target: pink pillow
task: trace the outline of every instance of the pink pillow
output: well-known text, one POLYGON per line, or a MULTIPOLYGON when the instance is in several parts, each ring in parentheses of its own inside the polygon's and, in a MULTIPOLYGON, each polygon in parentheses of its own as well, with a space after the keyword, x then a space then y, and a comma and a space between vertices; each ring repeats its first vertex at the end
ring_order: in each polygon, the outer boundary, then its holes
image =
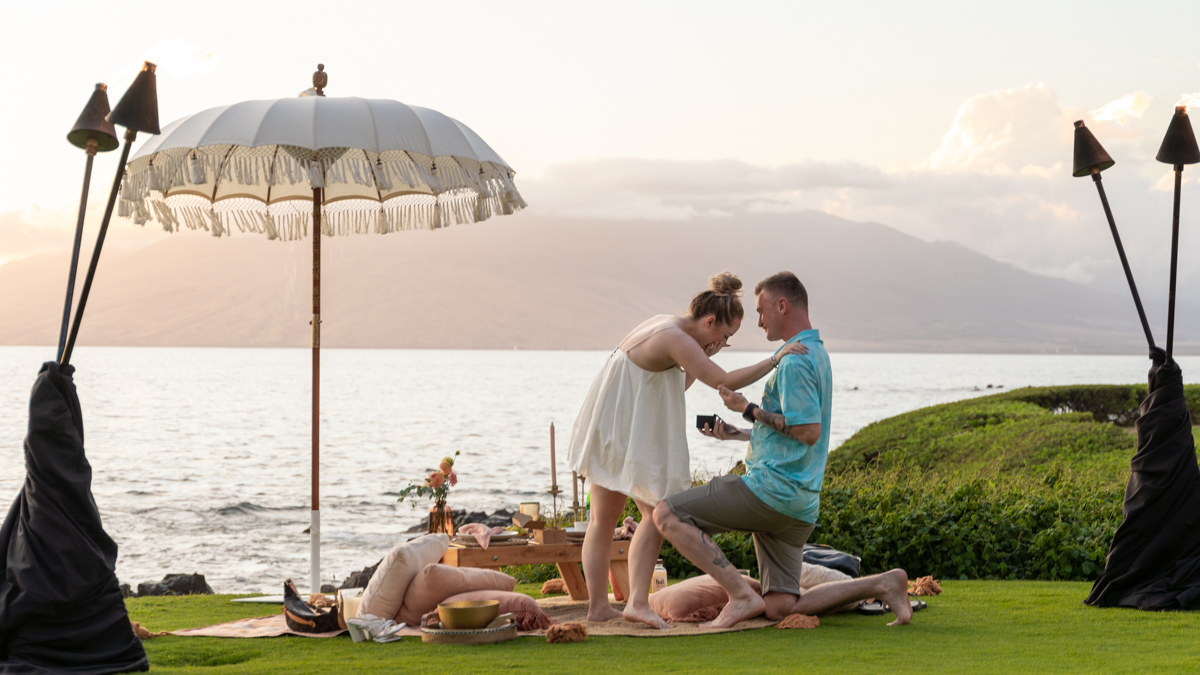
MULTIPOLYGON (((728 593, 709 574, 691 578, 670 586, 666 589, 652 593, 649 597, 649 605, 660 617, 669 622, 680 622, 699 610, 728 603, 728 593)), ((760 592, 760 585, 758 580, 743 576, 755 592, 760 592)))
POLYGON ((462 568, 439 564, 429 564, 423 568, 410 585, 395 620, 414 626, 419 625, 421 618, 425 613, 435 610, 437 605, 452 595, 475 591, 512 591, 516 584, 516 579, 500 572, 481 568, 462 568))
POLYGON ((490 600, 499 600, 499 614, 511 613, 515 615, 519 630, 524 631, 544 630, 554 624, 553 620, 548 617, 534 599, 526 595, 520 593, 500 591, 473 591, 448 597, 443 602, 490 600))
POLYGON ((400 609, 409 585, 424 567, 441 559, 449 548, 449 537, 445 534, 433 534, 424 536, 396 545, 382 561, 363 593, 357 616, 371 614, 385 619, 394 617, 400 609))

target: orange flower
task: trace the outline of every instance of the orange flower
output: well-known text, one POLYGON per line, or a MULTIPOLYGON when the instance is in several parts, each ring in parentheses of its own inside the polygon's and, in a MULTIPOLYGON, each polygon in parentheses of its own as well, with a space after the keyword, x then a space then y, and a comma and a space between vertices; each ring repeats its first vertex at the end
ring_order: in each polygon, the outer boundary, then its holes
POLYGON ((442 473, 446 474, 450 474, 452 470, 453 463, 448 458, 444 458, 441 462, 439 468, 442 473))
POLYGON ((440 472, 432 472, 426 480, 427 484, 431 487, 435 489, 441 488, 445 481, 446 475, 440 472))

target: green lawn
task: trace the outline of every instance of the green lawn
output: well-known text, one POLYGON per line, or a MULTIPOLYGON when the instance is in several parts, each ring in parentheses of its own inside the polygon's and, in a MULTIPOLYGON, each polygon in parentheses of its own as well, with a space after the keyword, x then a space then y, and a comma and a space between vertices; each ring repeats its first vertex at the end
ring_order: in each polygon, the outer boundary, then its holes
MULTIPOLYGON (((740 633, 672 639, 594 638, 578 644, 550 645, 538 638, 523 638, 499 645, 476 647, 431 646, 411 637, 392 644, 354 643, 347 637, 316 639, 290 637, 253 640, 167 637, 145 641, 153 671, 191 673, 377 673, 420 672, 461 674, 479 672, 729 672, 882 673, 886 672, 983 673, 1018 672, 1090 673, 1200 672, 1195 650, 1200 629, 1200 612, 1150 613, 1128 610, 1098 610, 1080 604, 1091 586, 1083 582, 944 581, 944 594, 930 599, 930 608, 916 614, 912 626, 888 628, 888 618, 845 615, 823 618, 821 627, 811 631, 767 629, 740 633)), ((273 606, 231 604, 228 596, 128 599, 130 616, 153 630, 170 630, 271 613, 273 606)), ((528 592, 537 587, 524 586, 517 589, 528 592)))

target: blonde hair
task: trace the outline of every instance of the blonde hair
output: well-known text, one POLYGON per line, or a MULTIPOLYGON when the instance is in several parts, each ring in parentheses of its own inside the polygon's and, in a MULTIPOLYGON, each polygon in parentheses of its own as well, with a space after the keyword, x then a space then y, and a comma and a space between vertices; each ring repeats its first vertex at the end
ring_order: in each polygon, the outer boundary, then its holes
POLYGON ((738 277, 727 271, 711 277, 707 289, 695 295, 689 304, 688 313, 695 318, 702 318, 710 315, 714 316, 718 324, 729 325, 736 319, 743 319, 744 310, 740 301, 742 282, 738 277))

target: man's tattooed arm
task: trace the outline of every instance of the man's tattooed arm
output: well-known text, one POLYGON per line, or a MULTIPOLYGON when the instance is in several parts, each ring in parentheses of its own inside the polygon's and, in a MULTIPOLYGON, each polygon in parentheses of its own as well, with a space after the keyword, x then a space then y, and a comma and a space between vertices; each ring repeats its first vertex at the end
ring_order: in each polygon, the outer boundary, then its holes
POLYGON ((712 560, 712 564, 719 568, 729 567, 730 564, 719 547, 707 533, 702 533, 702 540, 714 555, 714 559, 712 560))
POLYGON ((814 444, 820 435, 820 424, 795 425, 789 426, 782 414, 769 412, 759 407, 754 410, 754 419, 777 431, 808 445, 814 444))

